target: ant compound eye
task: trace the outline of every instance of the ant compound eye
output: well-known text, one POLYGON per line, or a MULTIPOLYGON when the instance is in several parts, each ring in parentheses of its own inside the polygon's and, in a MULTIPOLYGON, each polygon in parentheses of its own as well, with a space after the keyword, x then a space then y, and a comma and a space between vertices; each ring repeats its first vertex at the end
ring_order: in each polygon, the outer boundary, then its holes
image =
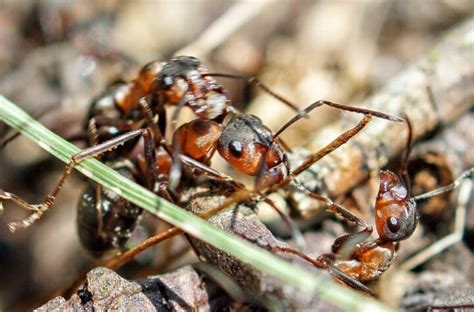
POLYGON ((401 226, 399 218, 393 217, 394 216, 387 218, 387 226, 389 230, 393 233, 395 233, 399 231, 401 226))
POLYGON ((243 146, 241 142, 237 141, 231 141, 228 146, 230 151, 231 152, 233 156, 237 157, 241 157, 243 152, 243 146))

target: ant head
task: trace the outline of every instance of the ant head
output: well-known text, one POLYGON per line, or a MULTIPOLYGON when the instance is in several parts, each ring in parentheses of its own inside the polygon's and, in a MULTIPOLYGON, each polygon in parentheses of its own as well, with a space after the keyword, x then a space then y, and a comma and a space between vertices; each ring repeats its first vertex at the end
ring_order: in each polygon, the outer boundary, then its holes
POLYGON ((397 175, 390 171, 380 171, 380 186, 375 205, 375 221, 378 233, 381 239, 385 241, 399 241, 408 238, 415 230, 417 222, 416 203, 411 198, 407 187, 397 175))
POLYGON ((180 56, 174 58, 163 66, 156 80, 155 89, 157 92, 164 91, 169 101, 173 103, 178 103, 187 92, 201 92, 204 84, 202 77, 202 74, 207 72, 206 68, 197 58, 189 56, 180 56))
POLYGON ((245 174, 254 176, 259 174, 262 164, 268 168, 272 168, 281 163, 281 156, 278 150, 274 149, 273 138, 272 132, 268 128, 263 125, 261 120, 255 116, 247 114, 240 114, 228 123, 219 139, 217 148, 220 155, 236 169, 245 174))

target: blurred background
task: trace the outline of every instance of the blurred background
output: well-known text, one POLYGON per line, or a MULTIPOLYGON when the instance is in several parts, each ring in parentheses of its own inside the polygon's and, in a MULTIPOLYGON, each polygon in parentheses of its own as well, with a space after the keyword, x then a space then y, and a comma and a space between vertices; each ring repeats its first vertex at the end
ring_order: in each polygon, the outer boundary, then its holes
MULTIPOLYGON (((199 57, 211 71, 256 76, 275 91, 303 107, 317 99, 324 99, 347 104, 355 104, 378 88, 440 39, 443 32, 474 13, 473 0, 416 0, 394 1, 352 0, 320 1, 168 1, 134 0, 77 1, 73 0, 26 1, 0 0, 0 92, 42 121, 48 128, 65 137, 80 133, 90 100, 105 89, 110 82, 119 79, 133 79, 140 67, 152 60, 168 60, 174 55, 190 54, 199 57)), ((84 187, 84 178, 76 174, 68 182, 57 203, 44 219, 26 230, 20 230, 13 234, 8 231, 7 222, 25 218, 28 212, 7 203, 0 219, 0 310, 22 310, 39 306, 71 284, 79 272, 94 265, 93 258, 81 248, 76 234, 75 209, 79 195, 84 187)), ((39 202, 50 191, 63 165, 21 136, 0 152, 0 188, 20 194, 30 202, 39 202)), ((287 108, 259 90, 238 81, 219 80, 229 91, 235 106, 261 117, 270 128, 276 129, 292 114, 287 108)), ((193 261, 192 255, 183 258, 183 241, 178 239, 164 245, 167 251, 153 251, 140 259, 147 269, 130 266, 127 277, 143 276, 171 270, 188 261, 193 261)), ((284 138, 294 146, 302 144, 311 132, 336 119, 339 112, 321 107, 310 120, 304 120, 287 132, 284 138)), ((143 229, 137 232, 137 239, 164 227, 150 218, 144 218, 143 229)), ((8 130, 0 123, 0 130, 3 135, 8 130)))

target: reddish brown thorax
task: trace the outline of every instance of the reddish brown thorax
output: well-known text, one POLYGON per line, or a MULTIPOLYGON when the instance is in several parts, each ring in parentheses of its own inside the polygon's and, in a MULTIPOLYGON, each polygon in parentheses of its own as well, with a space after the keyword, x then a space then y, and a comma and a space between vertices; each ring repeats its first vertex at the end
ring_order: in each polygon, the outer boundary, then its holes
POLYGON ((164 62, 154 61, 149 63, 142 68, 135 79, 127 83, 123 83, 118 87, 114 91, 111 102, 120 110, 123 115, 127 115, 131 113, 138 107, 139 99, 143 97, 148 98, 154 112, 155 106, 170 105, 178 105, 180 102, 192 109, 200 118, 209 119, 214 119, 226 114, 230 106, 230 102, 224 89, 212 76, 202 76, 208 73, 207 68, 196 58, 188 56, 180 56, 172 59, 168 62, 164 62))
POLYGON ((188 156, 204 164, 208 165, 216 149, 218 140, 222 133, 223 126, 215 121, 209 120, 196 119, 188 123, 184 124, 175 131, 173 138, 173 146, 179 148, 180 153, 188 156))

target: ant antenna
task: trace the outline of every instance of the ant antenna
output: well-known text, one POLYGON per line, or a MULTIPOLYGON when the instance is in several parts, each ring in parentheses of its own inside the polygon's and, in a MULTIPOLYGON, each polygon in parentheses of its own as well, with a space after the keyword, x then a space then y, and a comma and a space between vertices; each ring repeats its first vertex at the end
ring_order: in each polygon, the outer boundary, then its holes
POLYGON ((299 107, 293 103, 272 91, 268 86, 264 85, 261 81, 254 77, 248 77, 230 74, 214 73, 206 73, 201 76, 219 77, 224 78, 235 79, 245 81, 250 84, 260 88, 266 92, 271 96, 275 98, 289 107, 303 117, 307 114, 300 111, 299 107))
POLYGON ((294 123, 310 113, 313 110, 318 107, 325 105, 338 109, 368 115, 374 116, 380 118, 385 119, 396 122, 404 122, 401 118, 380 112, 372 110, 340 104, 324 100, 318 100, 308 106, 302 110, 285 124, 274 134, 274 137, 277 137, 294 123))
POLYGON ((417 201, 424 199, 433 197, 438 195, 452 190, 459 186, 464 178, 471 177, 472 179, 474 171, 474 167, 471 167, 471 168, 465 171, 449 185, 430 191, 426 193, 422 194, 412 197, 412 200, 417 201))
POLYGON ((408 165, 410 153, 411 153, 413 136, 413 125, 408 115, 404 114, 404 116, 403 117, 407 125, 408 129, 407 140, 406 144, 405 153, 403 157, 402 162, 399 173, 403 180, 407 189, 409 195, 410 193, 411 186, 410 183, 410 179, 408 173, 408 165))

